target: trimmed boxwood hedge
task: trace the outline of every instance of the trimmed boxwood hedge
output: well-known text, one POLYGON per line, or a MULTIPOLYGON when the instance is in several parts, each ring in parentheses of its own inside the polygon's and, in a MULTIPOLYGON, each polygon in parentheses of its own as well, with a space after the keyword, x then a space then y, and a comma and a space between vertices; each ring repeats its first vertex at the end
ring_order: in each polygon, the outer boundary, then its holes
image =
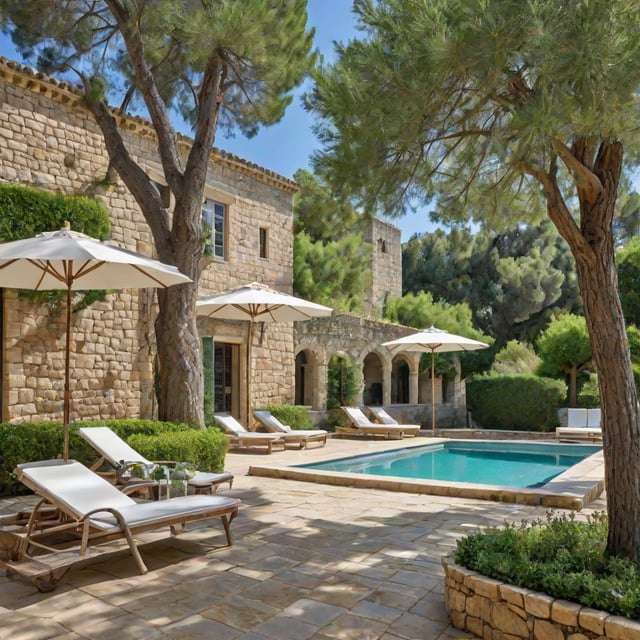
POLYGON ((480 426, 493 429, 536 431, 550 432, 558 426, 558 409, 565 404, 566 394, 566 384, 560 380, 530 375, 494 375, 471 380, 466 383, 467 408, 471 410, 473 421, 480 426))
MULTIPOLYGON (((189 425, 147 420, 102 420, 77 422, 70 425, 69 457, 89 466, 97 461, 99 455, 76 433, 81 426, 108 426, 141 454, 151 460, 173 460, 179 462, 191 462, 201 471, 221 472, 224 468, 225 455, 228 448, 228 438, 214 426, 202 431, 189 425)), ((13 472, 17 464, 32 460, 44 460, 60 457, 63 446, 63 429, 61 423, 26 423, 16 424, 0 423, 0 496, 17 495, 28 491, 16 478, 13 472)))

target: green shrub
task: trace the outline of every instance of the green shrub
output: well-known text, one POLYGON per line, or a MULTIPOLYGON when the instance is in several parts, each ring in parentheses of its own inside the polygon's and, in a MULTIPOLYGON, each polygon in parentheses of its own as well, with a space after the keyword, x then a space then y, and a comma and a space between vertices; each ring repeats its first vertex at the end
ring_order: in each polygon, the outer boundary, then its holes
POLYGON ((558 424, 558 408, 564 405, 566 394, 566 386, 563 381, 530 375, 492 375, 472 380, 466 383, 467 406, 471 411, 473 419, 477 424, 487 428, 510 430, 543 431, 552 431, 558 424))
POLYGON ((110 230, 109 213, 103 203, 85 196, 55 194, 34 188, 13 183, 2 183, 0 187, 0 240, 5 241, 27 238, 44 231, 54 231, 62 228, 65 222, 69 222, 73 230, 82 232, 95 238, 102 239, 107 238, 110 230))
POLYGON ((576 521, 574 516, 548 514, 546 521, 522 524, 518 527, 512 525, 470 535, 458 541, 454 558, 457 563, 488 577, 618 615, 640 620, 640 564, 627 560, 606 557, 607 521, 604 514, 596 514, 585 522, 576 521))
MULTIPOLYGON (((588 378, 578 393, 578 407, 595 408, 600 407, 600 402, 598 380, 596 373, 589 373, 588 378)), ((634 380, 636 376, 635 368, 634 371, 634 380)))
POLYGON ((228 448, 228 439, 223 433, 213 427, 205 430, 195 429, 175 431, 167 431, 152 435, 141 433, 133 434, 128 438, 128 442, 132 447, 149 460, 160 461, 191 462, 197 470, 220 473, 224 470, 225 455, 228 448))
POLYGON ((306 408, 302 406, 284 404, 282 405, 269 405, 266 409, 283 424, 290 426, 292 430, 306 430, 314 428, 313 423, 306 408))
MULTIPOLYGON (((158 459, 152 449, 144 451, 132 444, 141 454, 150 459, 174 460, 180 462, 193 462, 201 470, 222 470, 229 440, 220 432, 213 428, 206 431, 195 429, 189 425, 149 420, 101 420, 76 422, 69 426, 69 457, 89 466, 94 464, 100 456, 76 433, 80 427, 107 426, 128 442, 137 434, 158 438, 161 442, 155 446, 150 442, 149 447, 156 446, 161 453, 158 459)), ((63 428, 61 423, 44 423, 0 424, 0 496, 16 495, 29 492, 16 478, 13 472, 17 464, 29 461, 59 458, 63 449, 63 428)))

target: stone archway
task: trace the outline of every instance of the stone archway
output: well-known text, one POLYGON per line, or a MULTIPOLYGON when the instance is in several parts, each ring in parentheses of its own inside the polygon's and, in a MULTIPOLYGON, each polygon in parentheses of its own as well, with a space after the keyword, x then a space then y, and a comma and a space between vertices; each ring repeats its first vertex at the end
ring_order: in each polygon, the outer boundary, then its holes
POLYGON ((410 401, 410 367, 407 361, 402 357, 393 359, 391 377, 391 404, 408 404, 410 401))
POLYGON ((383 405, 384 399, 383 363, 379 355, 374 352, 367 354, 363 361, 363 395, 362 400, 364 405, 383 405))

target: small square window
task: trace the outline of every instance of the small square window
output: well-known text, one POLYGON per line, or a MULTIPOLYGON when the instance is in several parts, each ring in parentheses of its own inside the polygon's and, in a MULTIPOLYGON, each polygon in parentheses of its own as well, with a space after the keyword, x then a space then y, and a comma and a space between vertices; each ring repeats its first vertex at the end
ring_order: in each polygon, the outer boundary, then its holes
POLYGON ((268 258, 268 229, 261 227, 259 230, 259 257, 264 259, 268 258))

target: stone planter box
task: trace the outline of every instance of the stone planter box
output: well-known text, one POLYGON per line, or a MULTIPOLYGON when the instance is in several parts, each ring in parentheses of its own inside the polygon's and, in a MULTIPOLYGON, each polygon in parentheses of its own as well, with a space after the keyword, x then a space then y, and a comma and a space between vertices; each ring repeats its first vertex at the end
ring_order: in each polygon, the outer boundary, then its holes
POLYGON ((455 564, 451 554, 442 558, 445 575, 444 595, 446 608, 452 624, 456 628, 473 634, 484 640, 640 640, 640 622, 593 609, 585 606, 497 581, 455 564))

